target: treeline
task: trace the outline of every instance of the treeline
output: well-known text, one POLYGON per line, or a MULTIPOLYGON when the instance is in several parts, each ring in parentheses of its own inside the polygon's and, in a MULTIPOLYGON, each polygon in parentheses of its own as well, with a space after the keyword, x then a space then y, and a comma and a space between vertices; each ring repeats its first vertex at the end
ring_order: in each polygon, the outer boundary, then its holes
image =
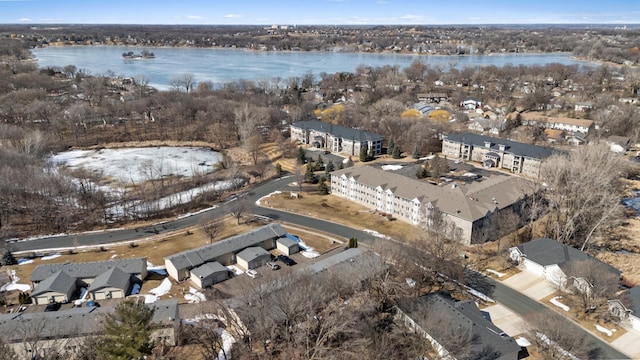
POLYGON ((71 45, 104 44, 136 46, 182 46, 205 47, 229 47, 270 51, 355 51, 378 52, 388 51, 433 54, 482 54, 512 52, 572 52, 576 55, 596 60, 636 64, 640 59, 640 31, 634 28, 620 29, 602 26, 596 27, 556 26, 552 27, 494 26, 325 26, 282 26, 273 28, 261 26, 209 26, 165 25, 159 26, 139 25, 62 25, 53 27, 17 25, 3 25, 0 30, 5 36, 17 36, 28 42, 31 47, 45 46, 51 43, 71 45))

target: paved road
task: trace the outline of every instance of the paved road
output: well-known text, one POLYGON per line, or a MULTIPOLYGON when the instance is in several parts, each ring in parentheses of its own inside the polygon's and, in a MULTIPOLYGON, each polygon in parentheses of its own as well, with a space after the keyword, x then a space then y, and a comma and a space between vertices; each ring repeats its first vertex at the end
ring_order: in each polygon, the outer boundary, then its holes
POLYGON ((293 180, 290 176, 268 181, 221 204, 215 208, 205 212, 155 225, 123 230, 116 230, 104 232, 96 232, 45 238, 19 242, 11 245, 14 252, 25 251, 35 251, 47 249, 65 248, 77 246, 88 246, 140 239, 190 227, 197 225, 201 218, 205 216, 219 217, 230 213, 230 209, 234 201, 246 201, 248 208, 248 212, 269 217, 279 221, 294 223, 311 228, 322 230, 346 238, 355 237, 364 242, 372 243, 375 239, 367 233, 341 225, 295 214, 256 206, 255 202, 262 197, 287 186, 293 180))
MULTIPOLYGON (((513 289, 490 277, 484 277, 494 289, 491 295, 492 298, 512 311, 517 314, 525 317, 533 313, 544 311, 546 306, 532 299, 513 289)), ((604 359, 629 359, 629 357, 618 351, 597 337, 567 319, 567 321, 572 323, 577 333, 581 333, 586 337, 592 340, 602 351, 602 355, 604 359)))
MULTIPOLYGON (((179 219, 169 221, 163 224, 128 230, 118 230, 102 233, 90 233, 41 239, 22 242, 14 244, 14 251, 28 251, 75 246, 74 242, 80 245, 97 245, 143 238, 161 233, 178 230, 196 225, 203 216, 221 216, 227 214, 233 201, 246 201, 250 212, 260 215, 267 216, 279 221, 287 222, 337 235, 344 238, 355 237, 362 243, 369 245, 375 244, 376 238, 365 232, 338 224, 332 223, 322 220, 278 210, 258 207, 254 204, 258 199, 275 191, 285 188, 289 182, 293 181, 291 177, 287 177, 269 181, 241 194, 234 200, 220 205, 216 208, 203 213, 179 219)), ((493 279, 476 273, 479 280, 478 289, 488 294, 499 303, 507 307, 519 315, 523 316, 544 310, 545 306, 507 286, 493 279)), ((585 330, 574 324, 575 330, 592 339, 596 345, 602 349, 605 359, 623 359, 627 357, 585 330)))

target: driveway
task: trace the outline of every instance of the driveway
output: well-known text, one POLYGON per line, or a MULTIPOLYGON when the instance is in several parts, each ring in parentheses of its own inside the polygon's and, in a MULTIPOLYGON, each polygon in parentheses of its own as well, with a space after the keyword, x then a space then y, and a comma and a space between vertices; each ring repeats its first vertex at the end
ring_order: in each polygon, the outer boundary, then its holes
POLYGON ((500 304, 494 304, 496 305, 489 306, 481 310, 490 314, 491 320, 494 324, 510 336, 521 335, 527 336, 527 325, 521 317, 504 306, 500 304))
POLYGON ((612 346, 619 349, 624 349, 626 354, 630 356, 633 359, 640 359, 640 332, 633 330, 629 329, 626 333, 615 340, 611 344, 612 346))
POLYGON ((540 300, 552 294, 558 290, 556 286, 550 282, 528 271, 523 271, 510 277, 502 282, 504 284, 522 293, 535 300, 540 300))

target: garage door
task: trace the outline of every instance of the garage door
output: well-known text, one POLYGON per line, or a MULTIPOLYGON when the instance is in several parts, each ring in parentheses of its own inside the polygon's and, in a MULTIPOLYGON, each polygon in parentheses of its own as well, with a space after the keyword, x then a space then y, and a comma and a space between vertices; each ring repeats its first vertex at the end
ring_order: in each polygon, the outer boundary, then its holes
POLYGON ((537 275, 538 276, 543 277, 544 273, 544 267, 539 264, 538 264, 527 259, 525 259, 524 262, 524 266, 526 270, 537 275))
POLYGON ((629 318, 631 323, 632 328, 635 330, 640 331, 640 319, 639 319, 634 316, 630 316, 629 318))
POLYGON ((106 294, 103 292, 99 291, 94 293, 95 300, 102 300, 106 299, 106 294))

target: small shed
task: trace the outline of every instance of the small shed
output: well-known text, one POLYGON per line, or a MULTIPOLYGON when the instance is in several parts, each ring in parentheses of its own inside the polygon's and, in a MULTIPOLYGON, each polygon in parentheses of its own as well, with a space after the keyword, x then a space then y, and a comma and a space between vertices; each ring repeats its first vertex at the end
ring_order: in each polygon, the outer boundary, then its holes
POLYGON ((280 238, 276 240, 276 244, 277 250, 286 255, 290 255, 296 253, 300 251, 299 246, 299 240, 292 235, 288 234, 284 237, 280 238))
POLYGON ((190 271, 190 278, 193 283, 200 288, 203 289, 217 283, 227 280, 229 277, 229 270, 224 266, 218 262, 209 262, 195 268, 190 271))
POLYGON ((44 305, 55 302, 65 303, 71 300, 76 291, 76 279, 67 274, 66 272, 59 271, 42 281, 35 287, 31 295, 33 300, 36 305, 44 305))
POLYGON ((271 254, 261 247, 257 246, 249 247, 245 249, 236 255, 237 263, 239 266, 247 270, 256 268, 264 265, 271 260, 271 254))

